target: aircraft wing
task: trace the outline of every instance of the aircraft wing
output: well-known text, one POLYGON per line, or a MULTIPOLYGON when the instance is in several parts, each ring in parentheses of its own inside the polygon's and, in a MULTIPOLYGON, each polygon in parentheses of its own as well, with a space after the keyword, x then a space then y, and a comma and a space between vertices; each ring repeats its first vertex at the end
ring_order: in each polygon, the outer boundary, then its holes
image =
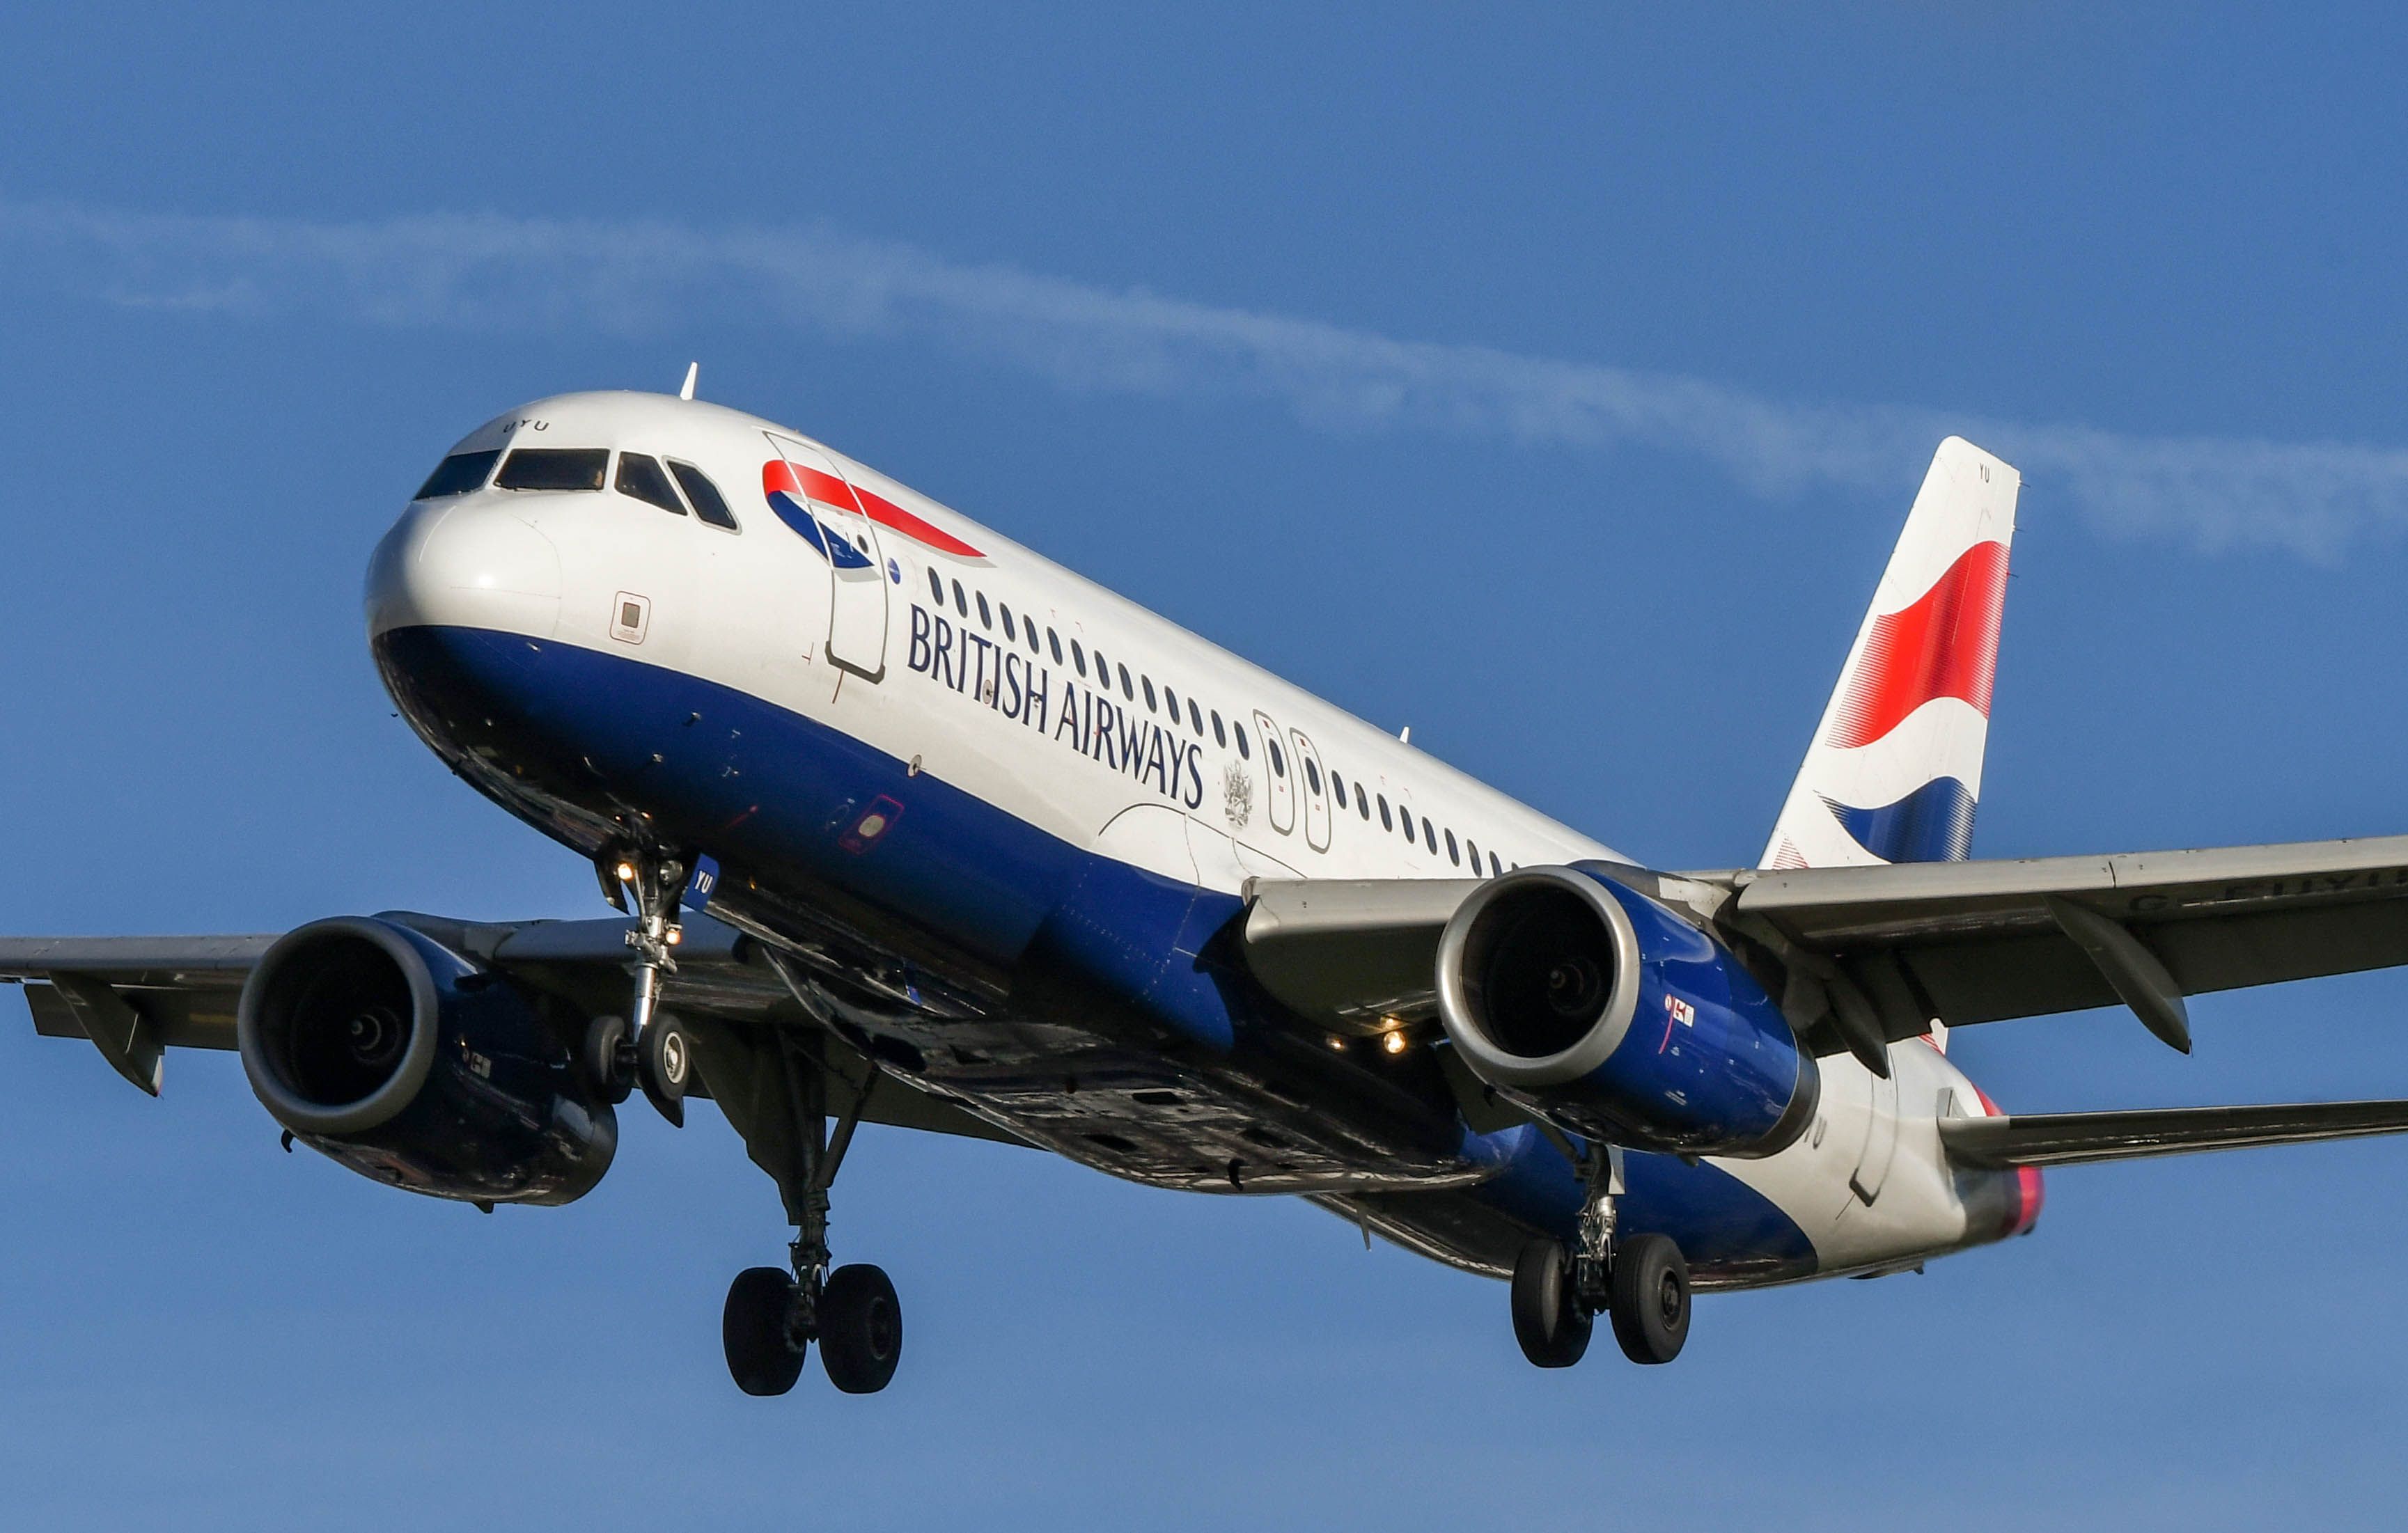
MULTIPOLYGON (((1950 1027, 2125 1002, 2166 1042, 2188 1049, 2186 995, 2408 964, 2408 836, 2234 848, 2071 857, 1663 874, 1610 867, 1615 879, 1711 923, 1742 952, 1764 957, 1785 1010, 1819 1051, 1878 1055, 1882 1043, 1927 1033, 1935 1018, 1950 1027)), ((1382 1014, 1426 1015, 1433 1007, 1437 936, 1476 881, 1255 881, 1240 943, 1248 967, 1275 996, 1337 1026, 1382 1014)))
POLYGON ((1938 1128, 1948 1155, 1959 1164, 1995 1168, 2072 1165, 2229 1149, 2326 1140, 2408 1132, 2408 1100, 2379 1100, 2283 1105, 2188 1108, 1941 1119, 1938 1128))
MULTIPOLYGON (((181 1047, 231 1051, 236 1048, 236 1008, 251 968, 278 938, 278 935, 0 938, 0 981, 21 981, 39 1036, 86 1039, 131 1082, 155 1096, 162 1088, 165 1050, 181 1047)), ((703 1066, 693 1096, 711 1096, 712 1065, 720 1061, 721 1088, 740 1087, 752 1063, 745 1032, 715 1024, 813 1029, 820 1053, 852 1088, 867 1093, 860 1114, 864 1121, 1013 1143, 1025 1142, 950 1102, 905 1084, 877 1068, 834 1035, 821 1031, 777 967, 743 934, 696 910, 685 914, 676 972, 664 981, 664 1004, 685 1019, 703 1066)), ((484 924, 389 911, 383 918, 412 928, 537 990, 562 996, 586 1016, 624 1010, 627 997, 628 921, 616 919, 484 924)), ((722 1101, 723 1109, 742 1113, 742 1104, 722 1101)))

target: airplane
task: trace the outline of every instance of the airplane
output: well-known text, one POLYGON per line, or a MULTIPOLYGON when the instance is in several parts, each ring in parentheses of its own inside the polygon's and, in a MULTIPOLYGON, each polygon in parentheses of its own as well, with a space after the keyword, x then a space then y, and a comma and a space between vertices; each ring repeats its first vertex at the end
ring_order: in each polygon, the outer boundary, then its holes
POLYGON ((902 1308, 883 1270, 831 1255, 830 1194, 863 1122, 1035 1147, 1140 1184, 1215 1194, 1300 1196, 1412 1253, 1507 1283, 1512 1333, 1533 1365, 1577 1363, 1602 1315, 1627 1357, 1662 1365, 1683 1351, 1694 1294, 1894 1272, 2033 1229, 2044 1166, 2408 1131, 2408 1101, 2028 1114, 2002 1112, 1946 1055, 1954 1028, 2114 1004, 2187 1053, 2189 995, 2408 963, 2408 838, 2007 861, 1970 861, 2020 476, 1958 437, 1940 444, 1757 867, 1650 869, 791 427, 694 397, 694 371, 680 394, 569 393, 504 412, 445 452, 368 561, 366 636, 384 687, 415 734, 476 791, 589 862, 615 917, 492 923, 399 911, 323 918, 277 935, 0 938, 40 1035, 85 1039, 129 1082, 156 1096, 170 1048, 232 1049, 282 1136, 386 1185, 479 1206, 567 1204, 598 1184, 618 1149, 617 1109, 639 1092, 671 1125, 710 1099, 776 1185, 794 1233, 784 1263, 741 1271, 722 1306, 726 1366, 746 1394, 787 1393, 815 1345, 837 1390, 883 1389, 902 1354, 902 1308))

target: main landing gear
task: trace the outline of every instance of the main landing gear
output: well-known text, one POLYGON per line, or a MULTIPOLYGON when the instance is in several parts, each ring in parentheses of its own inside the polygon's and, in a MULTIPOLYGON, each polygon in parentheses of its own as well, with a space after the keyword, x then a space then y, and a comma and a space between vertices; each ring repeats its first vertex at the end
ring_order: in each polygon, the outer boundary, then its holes
POLYGON ((659 1009, 663 976, 676 972, 673 950, 682 936, 677 914, 686 869, 682 862, 649 852, 599 858, 595 866, 606 894, 618 906, 638 917, 627 936, 633 988, 628 1016, 601 1015, 589 1025, 582 1052, 586 1069, 614 1103, 623 1102, 637 1086, 672 1125, 683 1126, 683 1098, 692 1072, 691 1045, 675 1017, 659 1009))
POLYGON ((794 1387, 813 1340, 831 1383, 846 1394, 869 1394, 885 1388, 899 1363, 903 1336, 899 1300, 888 1276, 879 1267, 857 1263, 830 1269, 827 1232, 830 1187, 853 1135, 867 1092, 866 1082, 830 1130, 825 1100, 826 1072, 797 1064, 790 1047, 781 1041, 777 1049, 796 1122, 796 1150, 778 1177, 797 1227, 787 1270, 766 1267, 746 1269, 732 1282, 723 1312, 723 1340, 729 1370, 739 1389, 753 1396, 780 1396, 794 1387))
POLYGON ((1651 1365, 1669 1363, 1682 1352, 1690 1322, 1690 1292, 1687 1267, 1676 1243, 1665 1235, 1648 1233, 1616 1239, 1616 1202, 1623 1190, 1619 1152, 1592 1150, 1585 1168, 1589 1188, 1574 1249, 1552 1239, 1535 1239, 1521 1252, 1512 1281, 1512 1312, 1516 1337, 1526 1358, 1540 1368, 1570 1368, 1584 1355, 1597 1312, 1608 1313, 1618 1344, 1630 1361, 1651 1365))

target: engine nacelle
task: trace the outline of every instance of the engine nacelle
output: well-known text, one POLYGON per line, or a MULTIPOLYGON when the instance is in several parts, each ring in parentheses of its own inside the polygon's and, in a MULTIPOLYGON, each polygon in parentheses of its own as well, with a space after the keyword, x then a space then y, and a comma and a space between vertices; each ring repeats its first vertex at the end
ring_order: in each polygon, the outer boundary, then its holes
POLYGON ((1697 925, 1601 873, 1559 866, 1520 869, 1482 885, 1453 915, 1440 941, 1437 979, 1443 1025, 1470 1070, 1494 1089, 1564 1130, 1641 1150, 1742 1156, 1770 1155, 1793 1142, 1812 1121, 1819 1099, 1820 1073, 1778 1008, 1727 950, 1697 925))
POLYGON ((272 1116, 296 1137, 365 1176, 414 1192, 476 1202, 568 1203, 594 1188, 616 1152, 614 1108, 584 1081, 570 1050, 516 985, 408 927, 382 919, 340 917, 299 926, 274 944, 252 970, 240 997, 237 1023, 241 1058, 254 1092, 272 1116))

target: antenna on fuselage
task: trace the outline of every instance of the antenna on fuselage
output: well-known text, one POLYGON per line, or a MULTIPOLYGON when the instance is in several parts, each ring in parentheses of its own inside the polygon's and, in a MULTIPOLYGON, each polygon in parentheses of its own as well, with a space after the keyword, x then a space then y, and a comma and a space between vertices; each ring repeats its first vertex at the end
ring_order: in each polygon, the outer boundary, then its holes
POLYGON ((698 375, 698 361, 691 362, 678 396, 682 400, 690 401, 694 399, 698 375))

